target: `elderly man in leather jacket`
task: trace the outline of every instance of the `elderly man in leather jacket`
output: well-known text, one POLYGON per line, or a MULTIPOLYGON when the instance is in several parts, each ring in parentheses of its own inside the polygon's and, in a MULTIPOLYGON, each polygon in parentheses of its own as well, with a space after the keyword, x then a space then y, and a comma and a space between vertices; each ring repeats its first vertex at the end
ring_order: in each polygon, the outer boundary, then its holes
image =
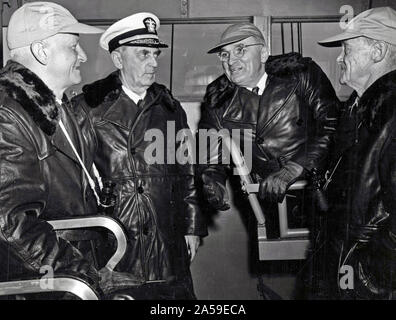
POLYGON ((326 46, 343 46, 337 60, 341 68, 340 82, 355 89, 351 96, 345 103, 342 109, 332 164, 333 178, 328 188, 330 202, 328 239, 325 247, 327 258, 323 263, 325 273, 323 286, 314 293, 317 297, 355 299, 396 299, 396 116, 395 112, 396 88, 396 11, 388 7, 369 9, 363 12, 350 21, 343 33, 319 42, 326 46))
POLYGON ((127 230, 129 247, 124 259, 120 263, 117 270, 130 272, 146 283, 133 294, 136 299, 195 299, 189 266, 199 246, 200 237, 206 235, 207 231, 197 203, 193 167, 191 163, 183 164, 175 159, 175 151, 179 149, 182 141, 176 141, 173 148, 168 139, 175 139, 175 134, 167 129, 173 125, 175 132, 188 128, 186 115, 180 104, 163 85, 154 82, 160 48, 168 46, 159 41, 157 31, 160 25, 159 20, 154 14, 144 12, 132 15, 113 24, 102 36, 100 41, 101 47, 110 52, 113 63, 118 70, 105 78, 83 87, 83 94, 74 99, 80 114, 79 118, 86 138, 91 148, 90 152, 104 182, 111 182, 115 184, 116 205, 113 214, 121 220, 127 230), (163 147, 147 154, 153 139, 145 134, 151 132, 160 133, 164 143, 163 147), (163 157, 162 161, 153 161, 154 157, 163 157))
MULTIPOLYGON (((292 53, 278 56, 269 56, 268 48, 260 30, 251 23, 243 23, 230 26, 223 33, 219 44, 207 53, 218 53, 225 73, 208 86, 202 106, 199 129, 243 129, 240 138, 234 135, 232 139, 240 139, 240 146, 249 142, 252 146, 252 155, 244 155, 252 159, 252 176, 260 183, 259 196, 266 201, 262 203, 267 206, 267 229, 269 237, 278 237, 276 203, 282 201, 289 186, 298 179, 307 178, 317 170, 322 170, 328 147, 335 129, 336 116, 338 99, 329 80, 315 62, 296 53, 292 53)), ((202 179, 204 193, 208 201, 215 209, 224 210, 229 209, 228 198, 225 186, 227 175, 227 166, 213 164, 199 165, 199 173, 202 179)))
POLYGON ((11 280, 20 277, 43 277, 42 271, 52 269, 55 275, 62 274, 71 275, 85 279, 97 288, 101 274, 92 260, 92 250, 81 242, 71 243, 67 232, 57 235, 47 220, 94 214, 97 212, 97 205, 77 159, 71 148, 61 127, 61 122, 85 163, 86 147, 64 91, 81 80, 79 65, 87 60, 86 54, 80 46, 78 33, 100 33, 104 30, 78 23, 68 10, 56 4, 47 2, 33 2, 26 4, 15 11, 9 22, 7 39, 10 50, 11 59, 0 73, 0 259, 0 279, 11 280))

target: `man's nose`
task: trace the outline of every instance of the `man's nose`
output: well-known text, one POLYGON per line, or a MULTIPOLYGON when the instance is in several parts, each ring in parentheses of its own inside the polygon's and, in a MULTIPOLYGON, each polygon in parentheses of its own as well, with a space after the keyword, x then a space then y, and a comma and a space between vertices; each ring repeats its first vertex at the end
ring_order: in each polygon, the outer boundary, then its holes
POLYGON ((235 56, 233 52, 232 51, 229 53, 228 62, 229 64, 233 64, 235 61, 239 60, 239 58, 235 56))
POLYGON ((150 64, 152 67, 156 67, 158 66, 158 62, 157 60, 158 58, 153 55, 152 54, 150 60, 150 64))
POLYGON ((78 43, 77 49, 78 55, 78 59, 83 63, 87 61, 87 56, 85 52, 79 44, 78 43))
POLYGON ((343 62, 344 54, 343 50, 338 56, 336 59, 336 62, 339 64, 343 62))

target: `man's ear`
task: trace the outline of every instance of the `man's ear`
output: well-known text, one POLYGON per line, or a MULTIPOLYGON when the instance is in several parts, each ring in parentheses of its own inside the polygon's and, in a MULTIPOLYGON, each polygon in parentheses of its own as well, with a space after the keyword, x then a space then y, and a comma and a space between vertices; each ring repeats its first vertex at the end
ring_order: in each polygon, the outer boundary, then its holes
POLYGON ((32 54, 39 63, 43 65, 47 65, 48 61, 48 51, 44 42, 40 41, 35 41, 30 45, 30 49, 32 54))
POLYGON ((122 60, 121 53, 117 51, 112 51, 110 55, 114 65, 115 65, 115 67, 121 70, 122 68, 123 70, 123 64, 122 60))
POLYGON ((380 62, 384 59, 389 48, 388 44, 382 41, 376 41, 373 45, 373 49, 371 53, 371 58, 372 58, 374 62, 380 62))
POLYGON ((269 54, 268 47, 265 45, 263 45, 261 51, 261 63, 265 63, 267 60, 269 56, 269 54))

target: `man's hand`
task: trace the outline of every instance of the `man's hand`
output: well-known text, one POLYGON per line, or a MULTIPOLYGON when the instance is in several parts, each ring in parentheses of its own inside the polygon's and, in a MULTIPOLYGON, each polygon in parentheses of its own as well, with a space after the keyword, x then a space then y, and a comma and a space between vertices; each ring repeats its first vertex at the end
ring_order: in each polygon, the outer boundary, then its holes
POLYGON ((290 161, 278 171, 269 175, 268 177, 260 182, 259 191, 259 197, 264 200, 281 203, 285 196, 286 192, 288 188, 292 184, 300 177, 303 172, 303 167, 296 163, 291 161, 290 161))
POLYGON ((203 192, 207 200, 212 207, 217 210, 224 211, 230 209, 228 193, 226 189, 226 186, 217 181, 205 174, 202 175, 203 187, 203 192))
POLYGON ((185 235, 185 240, 187 245, 187 249, 190 257, 190 262, 192 262, 198 250, 198 248, 200 244, 200 237, 195 235, 185 235))

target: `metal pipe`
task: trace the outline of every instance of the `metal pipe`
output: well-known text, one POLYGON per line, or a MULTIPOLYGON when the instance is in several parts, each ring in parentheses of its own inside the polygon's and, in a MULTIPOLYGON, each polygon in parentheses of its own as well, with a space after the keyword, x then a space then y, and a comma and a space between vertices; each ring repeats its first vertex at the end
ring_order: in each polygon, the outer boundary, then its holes
POLYGON ((174 45, 174 29, 175 25, 173 23, 171 26, 171 51, 170 68, 170 83, 169 88, 170 92, 172 92, 173 82, 173 69, 174 45))
POLYGON ((299 22, 297 23, 298 39, 298 51, 301 55, 303 54, 302 41, 302 31, 301 22, 299 22))
POLYGON ((290 23, 291 40, 291 51, 294 52, 294 36, 293 27, 293 23, 290 23))
MULTIPOLYGON (((218 17, 208 18, 204 17, 200 18, 161 18, 160 21, 162 25, 177 24, 225 24, 229 23, 230 24, 244 22, 253 22, 253 16, 241 16, 239 17, 218 17)), ((79 19, 80 22, 91 25, 110 25, 119 20, 117 19, 79 19)))
POLYGON ((3 8, 4 2, 5 1, 1 0, 0 5, 0 24, 1 28, 0 37, 0 58, 1 68, 4 64, 3 49, 3 14, 3 8))
POLYGON ((281 23, 281 38, 282 50, 282 54, 286 53, 285 52, 284 37, 284 32, 283 23, 281 23))
POLYGON ((342 17, 342 15, 331 15, 327 16, 288 16, 272 17, 272 23, 288 23, 292 22, 309 23, 318 23, 335 22, 339 22, 342 17))
MULTIPOLYGON (((235 166, 235 169, 241 180, 242 188, 245 189, 245 186, 252 184, 253 182, 243 156, 240 150, 236 145, 231 136, 228 134, 222 133, 222 141, 230 152, 233 162, 235 166)), ((259 226, 263 226, 265 229, 265 218, 262 210, 255 193, 248 193, 248 199, 257 220, 259 226)), ((264 235, 265 237, 265 230, 264 235)))

